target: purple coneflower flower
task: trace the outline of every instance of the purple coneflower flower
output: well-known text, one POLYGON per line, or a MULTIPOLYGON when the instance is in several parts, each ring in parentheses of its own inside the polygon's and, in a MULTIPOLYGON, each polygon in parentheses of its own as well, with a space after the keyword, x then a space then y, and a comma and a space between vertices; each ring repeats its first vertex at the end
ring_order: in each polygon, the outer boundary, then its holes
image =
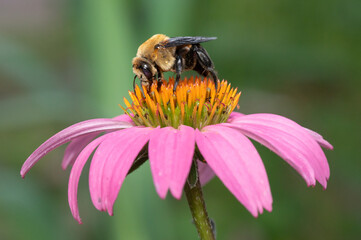
POLYGON ((169 83, 163 82, 159 90, 154 83, 149 91, 136 87, 135 92, 129 92, 132 100, 132 104, 125 99, 125 114, 111 119, 92 119, 72 125, 50 138, 31 154, 22 167, 21 172, 22 178, 37 161, 49 152, 63 144, 70 142, 66 149, 62 164, 63 170, 73 164, 69 180, 68 197, 71 211, 75 219, 81 223, 78 210, 77 195, 78 182, 83 168, 91 153, 95 150, 90 166, 89 185, 92 202, 98 210, 113 214, 113 206, 125 177, 148 158, 156 190, 161 198, 165 198, 169 189, 174 198, 180 199, 192 165, 198 165, 199 179, 203 185, 216 174, 233 195, 256 217, 264 209, 272 211, 272 198, 266 170, 258 153, 249 138, 259 142, 275 152, 295 169, 304 179, 308 186, 314 186, 317 180, 325 189, 330 173, 328 162, 320 146, 330 149, 334 148, 317 133, 305 128, 282 116, 271 114, 244 114, 233 112, 241 95, 225 81, 220 82, 217 92, 212 81, 191 78, 180 83, 175 93, 173 93, 174 80, 170 79, 169 83))

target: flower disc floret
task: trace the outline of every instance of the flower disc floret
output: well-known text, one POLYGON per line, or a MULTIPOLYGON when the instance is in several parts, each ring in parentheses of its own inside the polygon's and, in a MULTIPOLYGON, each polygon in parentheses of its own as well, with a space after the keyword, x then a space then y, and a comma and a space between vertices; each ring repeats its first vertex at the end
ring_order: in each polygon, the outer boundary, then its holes
POLYGON ((168 82, 164 81, 159 84, 155 82, 148 89, 142 85, 142 92, 139 86, 135 87, 134 92, 129 91, 131 102, 124 98, 126 108, 121 106, 125 113, 129 115, 137 126, 142 126, 155 127, 159 126, 162 127, 171 126, 177 129, 180 125, 184 125, 200 129, 206 126, 221 123, 225 123, 233 110, 237 107, 239 98, 241 93, 237 93, 237 88, 231 88, 231 84, 224 80, 218 83, 218 87, 216 91, 214 82, 210 79, 202 79, 199 77, 192 78, 182 80, 177 87, 176 91, 173 92, 174 78, 170 78, 168 82))

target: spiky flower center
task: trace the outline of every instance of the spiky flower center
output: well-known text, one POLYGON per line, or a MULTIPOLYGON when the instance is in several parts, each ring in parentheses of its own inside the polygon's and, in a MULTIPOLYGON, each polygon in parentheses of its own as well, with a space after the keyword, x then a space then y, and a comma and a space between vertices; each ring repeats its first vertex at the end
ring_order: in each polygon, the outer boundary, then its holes
POLYGON ((134 92, 128 91, 132 102, 131 104, 125 97, 124 102, 127 108, 120 106, 132 119, 136 125, 141 126, 156 127, 158 126, 163 127, 170 126, 177 128, 181 125, 185 125, 200 129, 208 125, 226 122, 230 114, 236 108, 241 92, 237 93, 237 88, 231 88, 231 85, 224 80, 218 83, 218 89, 216 90, 212 79, 202 79, 198 77, 180 80, 175 92, 173 92, 174 78, 170 78, 168 82, 164 81, 159 87, 157 83, 152 84, 148 90, 144 85, 141 90, 137 85, 134 92))

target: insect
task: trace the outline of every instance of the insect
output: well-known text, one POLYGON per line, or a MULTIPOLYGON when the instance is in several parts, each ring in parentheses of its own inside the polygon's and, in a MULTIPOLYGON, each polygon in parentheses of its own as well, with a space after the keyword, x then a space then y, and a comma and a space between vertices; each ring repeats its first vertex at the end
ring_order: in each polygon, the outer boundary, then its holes
POLYGON ((139 46, 136 56, 132 61, 133 71, 135 75, 133 83, 133 87, 135 87, 135 81, 137 77, 140 79, 141 84, 149 88, 152 83, 156 80, 160 83, 163 78, 163 72, 171 71, 176 73, 176 77, 173 91, 175 91, 180 79, 180 76, 183 71, 193 70, 205 77, 211 75, 213 81, 217 90, 217 81, 218 79, 216 71, 214 69, 214 65, 208 53, 199 43, 217 39, 216 37, 188 37, 176 37, 170 38, 162 34, 156 34, 139 46))

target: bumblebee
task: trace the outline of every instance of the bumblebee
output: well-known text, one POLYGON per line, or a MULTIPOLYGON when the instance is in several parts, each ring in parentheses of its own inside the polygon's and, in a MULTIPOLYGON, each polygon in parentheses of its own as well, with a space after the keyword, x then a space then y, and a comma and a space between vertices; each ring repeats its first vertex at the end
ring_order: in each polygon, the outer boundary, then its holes
POLYGON ((217 81, 218 79, 216 71, 214 69, 214 65, 208 53, 200 44, 201 43, 216 39, 216 37, 188 37, 176 37, 170 38, 162 34, 156 34, 139 46, 136 56, 132 61, 133 71, 135 75, 133 83, 133 87, 135 87, 135 81, 137 77, 140 79, 141 84, 146 86, 149 90, 149 86, 156 80, 160 83, 163 78, 163 72, 167 72, 170 71, 176 73, 176 77, 174 87, 174 92, 180 80, 180 76, 183 71, 193 70, 205 77, 211 75, 213 81, 217 90, 217 81))

